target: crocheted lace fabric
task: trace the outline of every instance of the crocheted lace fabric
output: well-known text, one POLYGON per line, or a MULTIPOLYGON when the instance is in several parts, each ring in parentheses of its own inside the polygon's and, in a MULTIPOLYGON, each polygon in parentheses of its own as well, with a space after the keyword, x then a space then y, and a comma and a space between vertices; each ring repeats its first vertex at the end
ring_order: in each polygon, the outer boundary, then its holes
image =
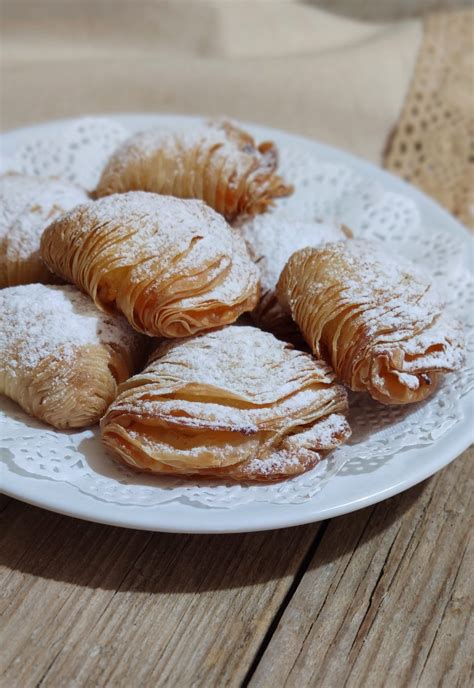
POLYGON ((413 183, 443 205, 468 226, 474 227, 474 9, 449 13, 441 13, 427 17, 422 45, 412 81, 399 122, 388 142, 384 158, 385 167, 413 183))

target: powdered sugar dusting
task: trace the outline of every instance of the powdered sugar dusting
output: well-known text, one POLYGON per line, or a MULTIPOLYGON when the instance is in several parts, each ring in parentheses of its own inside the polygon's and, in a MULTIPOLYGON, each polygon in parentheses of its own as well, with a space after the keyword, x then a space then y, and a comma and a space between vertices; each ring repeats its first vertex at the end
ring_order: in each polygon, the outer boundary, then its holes
MULTIPOLYGON (((292 349, 270 335, 255 328, 235 326, 194 338, 162 345, 144 371, 123 385, 116 400, 111 406, 103 422, 104 441, 114 449, 118 424, 122 438, 131 437, 142 450, 146 447, 148 460, 159 469, 170 473, 168 454, 179 451, 188 473, 207 471, 216 466, 234 466, 230 474, 234 478, 275 478, 308 470, 320 459, 315 450, 328 450, 341 444, 350 434, 348 425, 333 419, 312 432, 308 430, 322 419, 347 409, 347 399, 343 388, 335 384, 327 366, 316 361, 309 355, 292 349), (174 432, 179 441, 170 448, 164 429, 174 432), (255 462, 250 473, 246 461, 259 461, 265 457, 271 460, 259 467, 255 462), (228 454, 222 455, 225 442, 230 443, 228 454), (296 437, 300 430, 305 437, 300 443, 296 437)), ((120 446, 118 450, 122 458, 141 464, 120 446)))
MULTIPOLYGON (((168 423, 190 428, 194 427, 199 428, 207 427, 213 430, 229 429, 248 435, 255 433, 262 429, 273 429, 284 426, 313 410, 321 408, 334 399, 334 390, 314 386, 295 391, 288 397, 279 398, 277 394, 272 404, 262 402, 258 397, 258 393, 253 395, 252 402, 247 396, 246 401, 252 405, 248 408, 223 403, 224 398, 218 403, 205 395, 201 398, 197 395, 195 401, 188 398, 182 399, 174 399, 160 398, 158 409, 156 401, 147 399, 145 394, 143 399, 134 398, 133 403, 128 407, 124 405, 121 410, 128 408, 128 412, 136 414, 138 409, 141 416, 153 418, 158 417, 167 421, 168 423)), ((149 376, 145 373, 147 380, 156 379, 152 372, 149 376)), ((232 394, 232 389, 223 389, 232 394)), ((287 366, 287 375, 290 372, 287 366)))
POLYGON ((288 438, 287 442, 295 445, 299 447, 311 448, 315 448, 321 451, 328 451, 336 447, 340 442, 342 438, 349 436, 350 432, 349 425, 345 416, 339 413, 333 413, 320 420, 308 429, 288 438))
POLYGON ((136 343, 137 336, 128 326, 124 319, 107 316, 98 311, 88 297, 81 293, 71 286, 47 286, 40 283, 6 288, 0 291, 0 369, 13 377, 18 366, 25 370, 31 370, 49 356, 69 361, 81 346, 105 343, 123 347, 129 347, 136 343))
POLYGON ((183 150, 188 152, 199 149, 205 151, 218 151, 218 160, 225 160, 235 171, 237 176, 244 174, 252 164, 252 156, 259 152, 247 143, 246 149, 239 148, 235 140, 229 137, 225 129, 216 122, 208 122, 192 127, 178 127, 171 130, 166 128, 149 130, 136 134, 126 141, 122 147, 115 154, 113 160, 117 170, 126 168, 130 161, 130 155, 142 160, 153 157, 157 152, 174 159, 177 173, 180 174, 184 173, 183 164, 178 152, 183 150))
POLYGON ((62 276, 80 285, 89 292, 96 302, 104 305, 91 277, 92 273, 105 280, 110 274, 115 292, 113 298, 136 329, 153 336, 181 336, 226 324, 254 306, 258 292, 258 272, 247 253, 243 242, 239 241, 223 217, 199 200, 188 200, 141 191, 134 191, 121 194, 115 194, 76 208, 49 227, 44 236, 43 256, 48 265, 62 276), (87 265, 87 275, 72 270, 70 257, 75 251, 83 260, 81 264, 87 265), (121 281, 112 275, 117 268, 127 268, 121 281), (150 307, 141 305, 148 290, 152 303, 150 307), (101 241, 90 241, 97 236, 101 241), (68 241, 69 247, 61 249, 68 241))
POLYGON ((252 215, 261 212, 273 204, 273 199, 290 194, 293 190, 275 173, 278 161, 277 147, 270 140, 257 146, 251 135, 227 119, 196 124, 192 127, 181 127, 146 131, 133 136, 116 151, 105 168, 96 191, 97 196, 138 189, 170 194, 182 198, 200 198, 229 219, 247 212, 252 215))
MULTIPOLYGON (((300 464, 300 459, 296 453, 292 454, 287 451, 275 451, 262 458, 255 457, 246 462, 244 469, 244 474, 251 475, 265 476, 269 477, 273 475, 284 475, 292 472, 291 469, 297 469, 300 464)), ((319 455, 315 453, 314 460, 317 461, 321 458, 319 455)))
POLYGON ((46 226, 62 213, 79 204, 89 200, 86 192, 78 186, 60 180, 11 174, 0 177, 0 241, 7 241, 6 257, 15 260, 24 259, 38 252, 41 235, 46 226))
POLYGON ((326 351, 339 377, 354 390, 367 389, 375 399, 384 403, 408 403, 421 400, 434 391, 432 373, 460 369, 464 358, 464 342, 460 324, 448 315, 428 276, 405 260, 393 257, 382 244, 360 240, 332 243, 320 249, 304 249, 291 257, 282 275, 279 285, 280 299, 286 299, 294 317, 316 354, 326 351))
POLYGON ((284 475, 292 472, 300 466, 302 461, 306 460, 313 465, 321 460, 326 453, 336 448, 350 436, 351 431, 345 416, 339 413, 332 413, 315 422, 310 428, 288 436, 284 440, 281 449, 277 449, 262 457, 254 457, 247 462, 243 468, 245 474, 271 477, 273 475, 284 475))
MULTIPOLYGON (((361 315, 366 336, 375 338, 379 344, 385 340, 392 342, 410 339, 419 332, 424 332, 424 337, 430 336, 433 344, 440 343, 440 336, 444 339, 443 325, 447 325, 446 320, 440 318, 443 308, 438 294, 428 275, 418 267, 403 259, 393 257, 384 246, 375 242, 369 244, 362 240, 353 240, 347 247, 342 243, 331 244, 328 248, 328 259, 324 264, 324 282, 312 284, 314 291, 330 289, 333 284, 340 284, 342 288, 340 296, 343 303, 350 305, 355 309, 360 305, 363 309, 361 315), (341 259, 345 269, 344 280, 340 275, 341 259)), ((417 349, 419 353, 422 340, 417 337, 417 349)), ((442 364, 438 354, 438 362, 442 364)))
POLYGON ((170 260, 180 256, 180 271, 197 270, 201 264, 212 264, 223 256, 232 254, 233 242, 231 231, 224 218, 201 201, 192 199, 186 200, 140 191, 133 191, 122 194, 114 194, 79 207, 64 215, 61 220, 66 223, 72 222, 78 235, 87 235, 93 228, 104 227, 104 233, 115 232, 120 240, 120 250, 113 252, 114 266, 134 265, 134 278, 140 280, 154 275, 159 261, 159 268, 162 273, 170 260))
MULTIPOLYGON (((219 280, 206 294, 204 299, 208 302, 234 303, 243 301, 251 296, 255 291, 255 286, 260 276, 257 267, 250 260, 244 244, 236 235, 233 235, 231 253, 232 261, 230 269, 223 279, 219 280)), ((182 300, 179 304, 175 304, 176 308, 183 308, 188 309, 203 302, 202 294, 182 300)))
POLYGON ((345 239, 346 235, 340 224, 327 221, 302 221, 281 213, 269 211, 269 212, 241 222, 238 226, 248 246, 253 260, 257 262, 260 270, 262 290, 263 294, 274 290, 281 272, 287 261, 294 252, 308 246, 317 247, 327 243, 345 239))
MULTIPOLYGON (((230 237, 229 228, 223 217, 207 206, 204 202, 194 199, 183 199, 141 191, 132 191, 121 194, 114 194, 89 203, 81 207, 86 211, 91 225, 131 226, 140 236, 145 252, 147 247, 151 249, 159 249, 160 245, 174 238, 178 240, 182 234, 199 234, 199 230, 214 229, 224 233, 223 241, 226 242, 226 234, 230 237)), ((74 219, 77 215, 77 209, 65 214, 64 219, 74 219)), ((84 224, 81 229, 86 234, 89 230, 88 225, 84 224)), ((229 237, 227 244, 231 245, 229 237)))
POLYGON ((237 398, 254 400, 260 404, 268 404, 297 392, 303 393, 304 388, 316 380, 323 385, 331 385, 335 375, 327 365, 278 341, 270 334, 253 327, 241 326, 231 326, 224 329, 194 338, 163 344, 157 349, 152 365, 153 374, 158 377, 163 390, 167 390, 167 381, 170 380, 170 392, 173 388, 172 382, 178 368, 180 383, 197 383, 216 388, 228 390, 237 398))

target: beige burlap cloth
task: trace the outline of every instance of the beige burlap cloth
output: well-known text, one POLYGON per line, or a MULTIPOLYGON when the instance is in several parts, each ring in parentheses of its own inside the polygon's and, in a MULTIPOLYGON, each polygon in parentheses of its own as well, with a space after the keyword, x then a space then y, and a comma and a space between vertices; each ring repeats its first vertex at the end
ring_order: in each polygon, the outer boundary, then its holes
POLYGON ((473 13, 463 12, 387 24, 367 24, 332 15, 293 0, 2 0, 1 123, 3 130, 53 118, 98 113, 154 111, 212 115, 223 114, 290 130, 340 147, 381 164, 412 181, 440 201, 467 224, 473 224, 473 122, 472 45, 473 13))

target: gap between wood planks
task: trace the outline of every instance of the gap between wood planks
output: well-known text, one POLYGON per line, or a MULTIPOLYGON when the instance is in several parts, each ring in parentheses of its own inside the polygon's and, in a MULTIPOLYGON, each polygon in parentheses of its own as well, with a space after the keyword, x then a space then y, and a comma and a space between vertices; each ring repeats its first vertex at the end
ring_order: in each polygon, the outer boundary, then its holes
POLYGON ((7 565, 0 593, 11 618, 5 637, 5 658, 9 661, 4 685, 55 687, 59 685, 155 685, 252 687, 349 685, 381 686, 381 657, 393 673, 391 685, 435 685, 442 671, 448 672, 454 686, 464 677, 468 647, 464 599, 468 599, 469 557, 465 552, 471 464, 467 455, 429 481, 391 499, 353 514, 310 526, 243 536, 181 537, 110 528, 65 518, 11 501, 2 516, 11 533, 2 536, 2 558, 7 565), (408 656, 399 666, 397 658, 399 644, 408 656), (393 679, 403 669, 398 684, 393 679))
POLYGON ((10 528, 4 530, 2 559, 6 565, 2 593, 10 631, 5 627, 7 642, 0 652, 4 656, 5 680, 22 681, 23 688, 32 685, 64 685, 73 679, 78 686, 93 674, 96 685, 103 685, 109 671, 131 650, 133 656, 123 659, 121 671, 131 676, 137 674, 134 661, 145 660, 142 670, 145 681, 157 665, 161 673, 175 671, 183 664, 176 662, 180 638, 183 651, 188 653, 194 645, 194 670, 199 667, 216 644, 221 646, 216 666, 205 667, 207 675, 226 670, 229 656, 238 654, 233 666, 234 675, 245 672, 275 612, 293 580, 294 574, 314 539, 315 524, 297 529, 235 536, 174 536, 116 529, 66 518, 12 501, 10 511, 2 516, 10 528), (143 649, 133 619, 138 609, 138 628, 145 626, 154 634, 154 624, 161 626, 158 641, 143 649), (230 634, 228 622, 241 618, 241 630, 230 634), (234 641, 240 643, 239 652, 232 649, 234 641))
POLYGON ((284 613, 296 591, 319 545, 328 526, 329 519, 320 523, 320 526, 299 567, 296 572, 292 583, 289 588, 266 633, 242 682, 242 688, 247 687, 261 660, 284 613))
POLYGON ((399 688, 403 686, 468 685, 474 649, 474 617, 470 616, 474 543, 472 536, 473 450, 428 481, 374 507, 368 518, 363 511, 331 521, 299 586, 281 618, 249 682, 250 688, 265 688, 273 686, 331 686, 399 688), (337 544, 345 539, 347 546, 337 544))

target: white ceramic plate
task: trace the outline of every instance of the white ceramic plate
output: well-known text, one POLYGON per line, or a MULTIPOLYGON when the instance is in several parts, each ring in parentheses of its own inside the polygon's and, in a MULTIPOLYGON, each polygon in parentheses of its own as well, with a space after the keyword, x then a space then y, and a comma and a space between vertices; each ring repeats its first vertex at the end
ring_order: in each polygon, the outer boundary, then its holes
MULTIPOLYGON (((1 464, 3 493, 38 506, 67 515, 108 524, 143 529, 173 532, 200 533, 244 532, 286 527, 321 520, 351 512, 390 497, 418 483, 447 465, 473 442, 474 396, 472 392, 461 399, 464 418, 434 444, 405 450, 394 455, 370 472, 361 473, 346 471, 337 475, 314 498, 299 504, 251 503, 229 509, 200 507, 178 502, 173 502, 152 506, 121 505, 102 501, 81 492, 67 483, 52 481, 8 470, 5 464, 1 464)), ((302 142, 322 160, 346 165, 368 178, 379 182, 386 189, 410 197, 417 203, 424 225, 431 225, 465 242, 467 252, 472 254, 473 241, 468 232, 445 211, 419 191, 376 167, 339 150, 299 137, 252 125, 252 131, 263 138, 274 137, 289 144, 302 142)), ((8 156, 29 137, 42 131, 49 133, 65 125, 65 120, 5 133, 1 139, 2 152, 8 156)), ((114 115, 113 119, 134 131, 162 124, 167 125, 188 119, 177 116, 139 115, 114 115)))

